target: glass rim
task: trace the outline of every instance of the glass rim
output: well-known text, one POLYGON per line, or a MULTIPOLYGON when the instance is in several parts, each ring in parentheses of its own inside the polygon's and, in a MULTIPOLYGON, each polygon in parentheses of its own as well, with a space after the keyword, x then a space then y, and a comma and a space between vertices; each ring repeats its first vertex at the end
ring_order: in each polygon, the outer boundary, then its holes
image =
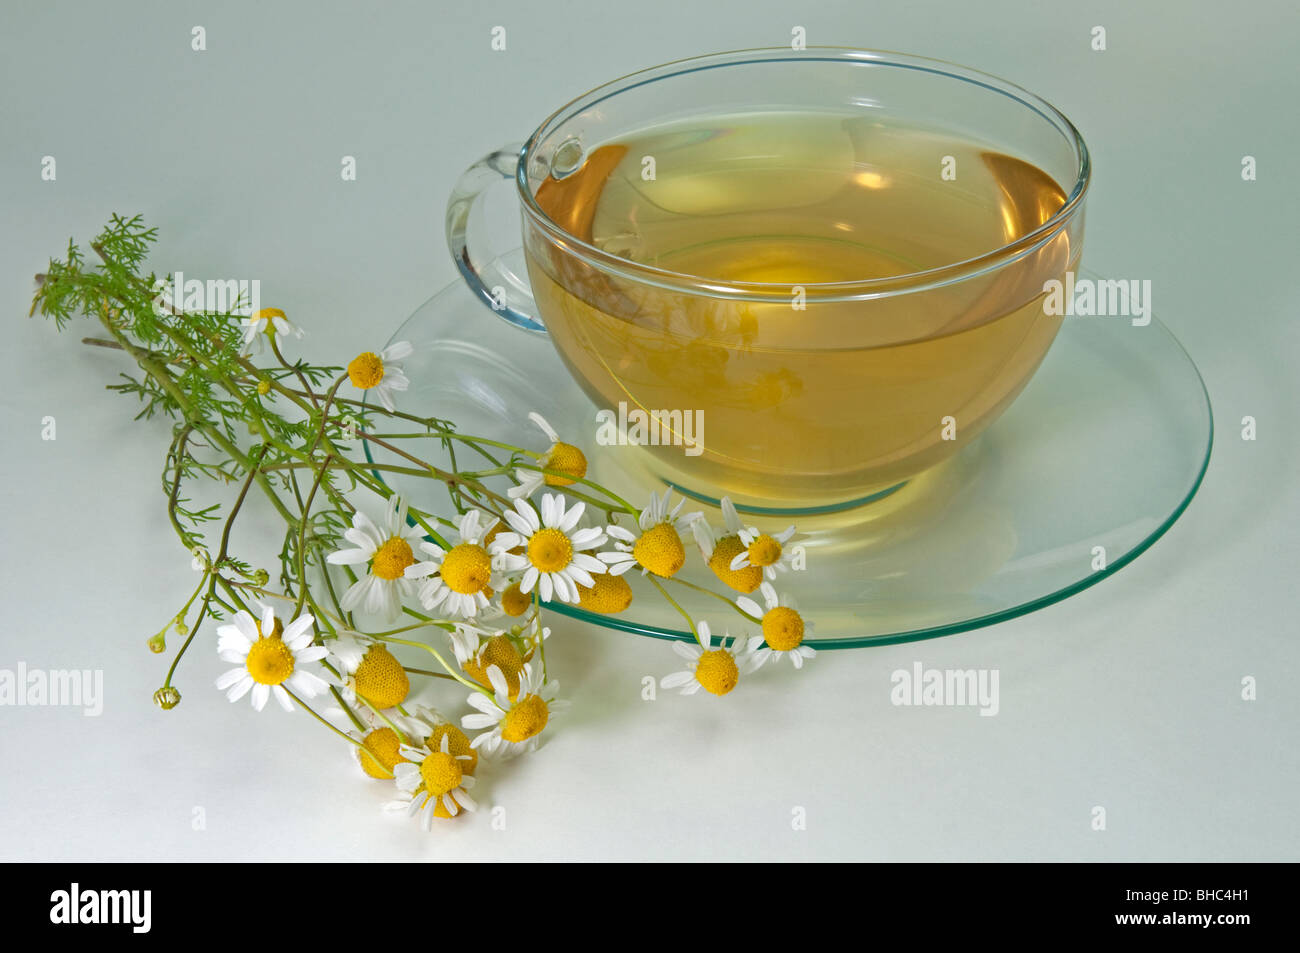
POLYGON ((1073 148, 1077 166, 1076 178, 1063 205, 1046 222, 1012 241, 961 261, 899 275, 843 281, 799 283, 807 298, 822 301, 866 300, 927 290, 978 277, 1033 254, 1053 239, 1081 208, 1091 181, 1091 158, 1081 133, 1059 109, 1022 87, 994 75, 939 59, 889 51, 832 46, 811 46, 799 51, 784 47, 739 50, 685 58, 630 73, 591 89, 557 109, 541 122, 519 151, 515 180, 524 213, 558 245, 596 269, 643 284, 689 294, 749 301, 788 300, 792 284, 714 279, 642 264, 611 254, 563 229, 538 205, 528 180, 528 167, 540 144, 558 125, 580 111, 635 87, 707 69, 787 61, 861 63, 915 70, 974 84, 1008 97, 1031 109, 1065 136, 1073 148))

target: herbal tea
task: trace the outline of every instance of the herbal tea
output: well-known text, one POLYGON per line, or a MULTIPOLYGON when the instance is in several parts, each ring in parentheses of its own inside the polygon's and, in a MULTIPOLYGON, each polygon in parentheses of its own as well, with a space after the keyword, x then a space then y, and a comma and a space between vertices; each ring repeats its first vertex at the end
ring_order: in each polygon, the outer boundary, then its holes
POLYGON ((1045 224, 1067 201, 1060 184, 1034 166, 971 141, 866 116, 763 114, 659 128, 593 149, 578 172, 540 184, 535 199, 550 218, 571 234, 629 262, 724 284, 766 283, 750 300, 669 290, 605 273, 540 241, 526 240, 530 283, 559 354, 600 406, 692 412, 704 421, 703 453, 690 459, 673 446, 651 448, 662 476, 689 489, 700 485, 753 503, 811 505, 848 500, 886 488, 942 460, 976 435, 1014 399, 1048 350, 1062 319, 1041 312, 1042 283, 1072 268, 1080 250, 1065 231, 1013 264, 990 269, 987 275, 864 300, 841 300, 855 289, 828 289, 825 284, 900 277, 980 258, 1045 224))

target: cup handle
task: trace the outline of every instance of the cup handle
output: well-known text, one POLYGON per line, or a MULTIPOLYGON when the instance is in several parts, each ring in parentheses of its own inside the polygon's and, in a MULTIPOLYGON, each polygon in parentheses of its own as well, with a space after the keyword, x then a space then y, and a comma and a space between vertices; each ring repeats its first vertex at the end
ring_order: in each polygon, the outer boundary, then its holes
POLYGON ((468 168, 453 188, 446 210, 446 235, 449 249, 458 269, 473 293, 497 314, 512 324, 531 331, 545 332, 545 326, 538 316, 536 306, 521 260, 514 263, 507 260, 504 254, 492 248, 486 237, 486 211, 483 199, 489 187, 504 179, 513 181, 523 146, 519 143, 506 145, 486 156, 468 168))

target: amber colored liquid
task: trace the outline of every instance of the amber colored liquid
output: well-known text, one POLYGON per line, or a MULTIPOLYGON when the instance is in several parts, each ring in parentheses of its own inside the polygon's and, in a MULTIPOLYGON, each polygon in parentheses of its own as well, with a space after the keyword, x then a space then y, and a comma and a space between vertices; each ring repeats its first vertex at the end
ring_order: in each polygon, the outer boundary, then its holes
POLYGON ((709 496, 727 494, 755 505, 811 506, 853 500, 893 485, 946 458, 981 431, 1014 399, 1044 356, 1061 322, 1042 313, 1042 283, 1072 267, 1080 249, 1066 232, 1019 262, 950 286, 870 301, 819 302, 816 283, 891 277, 942 267, 987 254, 1045 223, 1065 202, 1065 193, 1048 174, 1016 158, 917 128, 843 116, 772 114, 669 127, 592 150, 579 172, 542 183, 535 196, 549 216, 572 234, 624 259, 717 282, 745 281, 787 286, 772 300, 748 302, 669 291, 599 272, 527 229, 525 245, 532 288, 554 343, 578 381, 600 406, 692 411, 702 415, 704 453, 692 458, 673 446, 650 448, 662 476, 709 496), (804 308, 796 307, 795 286, 805 286, 804 308), (646 178, 646 156, 654 157, 654 178, 646 178))

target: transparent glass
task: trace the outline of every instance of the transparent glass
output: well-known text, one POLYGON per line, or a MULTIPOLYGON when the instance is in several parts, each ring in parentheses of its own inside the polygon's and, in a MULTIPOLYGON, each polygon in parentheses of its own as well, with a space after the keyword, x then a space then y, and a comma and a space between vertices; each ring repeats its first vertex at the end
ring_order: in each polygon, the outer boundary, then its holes
POLYGON ((598 408, 697 421, 692 435, 682 426, 642 455, 656 477, 707 503, 725 494, 752 510, 801 514, 849 511, 954 458, 1011 406, 1049 352, 1062 320, 1043 313, 1044 283, 1076 268, 1081 251, 1090 159, 1079 132, 1057 109, 1011 83, 952 64, 887 52, 816 48, 744 51, 680 61, 607 83, 555 111, 520 148, 504 147, 471 168, 455 189, 448 210, 448 244, 471 290, 513 325, 548 334, 566 370, 598 408), (522 212, 522 251, 488 241, 487 186, 511 175, 522 212), (635 204, 624 221, 605 221, 619 189, 635 204), (659 233, 649 219, 666 214, 659 233))
MULTIPOLYGON (((807 569, 781 574, 778 590, 794 597, 817 627, 808 643, 819 649, 869 646, 936 637, 1004 621, 1059 601, 1118 572, 1154 543, 1180 516, 1199 487, 1209 460, 1213 427, 1208 396, 1194 364, 1158 318, 1136 327, 1127 318, 1067 317, 1041 368, 1008 411, 960 452, 887 497, 848 512, 802 517, 797 521, 807 569)), ((403 366, 412 384, 398 399, 399 410, 453 419, 464 432, 540 449, 544 440, 524 414, 534 408, 588 454, 592 478, 633 501, 663 489, 652 455, 644 449, 601 447, 594 435, 595 406, 577 387, 563 385, 564 364, 543 336, 494 319, 459 280, 419 308, 392 336, 416 347, 403 366)), ((634 602, 622 615, 605 616, 555 601, 547 605, 555 612, 611 628, 659 638, 691 640, 676 612, 633 572, 634 602)), ((410 500, 434 512, 451 512, 444 490, 430 481, 374 471, 410 500)), ((716 620, 715 630, 733 621, 728 607, 686 586, 672 585, 672 594, 697 618, 716 620)), ((734 597, 692 551, 679 578, 734 597)), ((451 464, 440 441, 430 437, 407 449, 438 466, 451 464)), ((759 513, 744 517, 766 531, 781 531, 791 520, 759 513)), ((723 524, 717 507, 698 504, 713 527, 723 524)), ((379 449, 375 461, 402 463, 379 449)))

